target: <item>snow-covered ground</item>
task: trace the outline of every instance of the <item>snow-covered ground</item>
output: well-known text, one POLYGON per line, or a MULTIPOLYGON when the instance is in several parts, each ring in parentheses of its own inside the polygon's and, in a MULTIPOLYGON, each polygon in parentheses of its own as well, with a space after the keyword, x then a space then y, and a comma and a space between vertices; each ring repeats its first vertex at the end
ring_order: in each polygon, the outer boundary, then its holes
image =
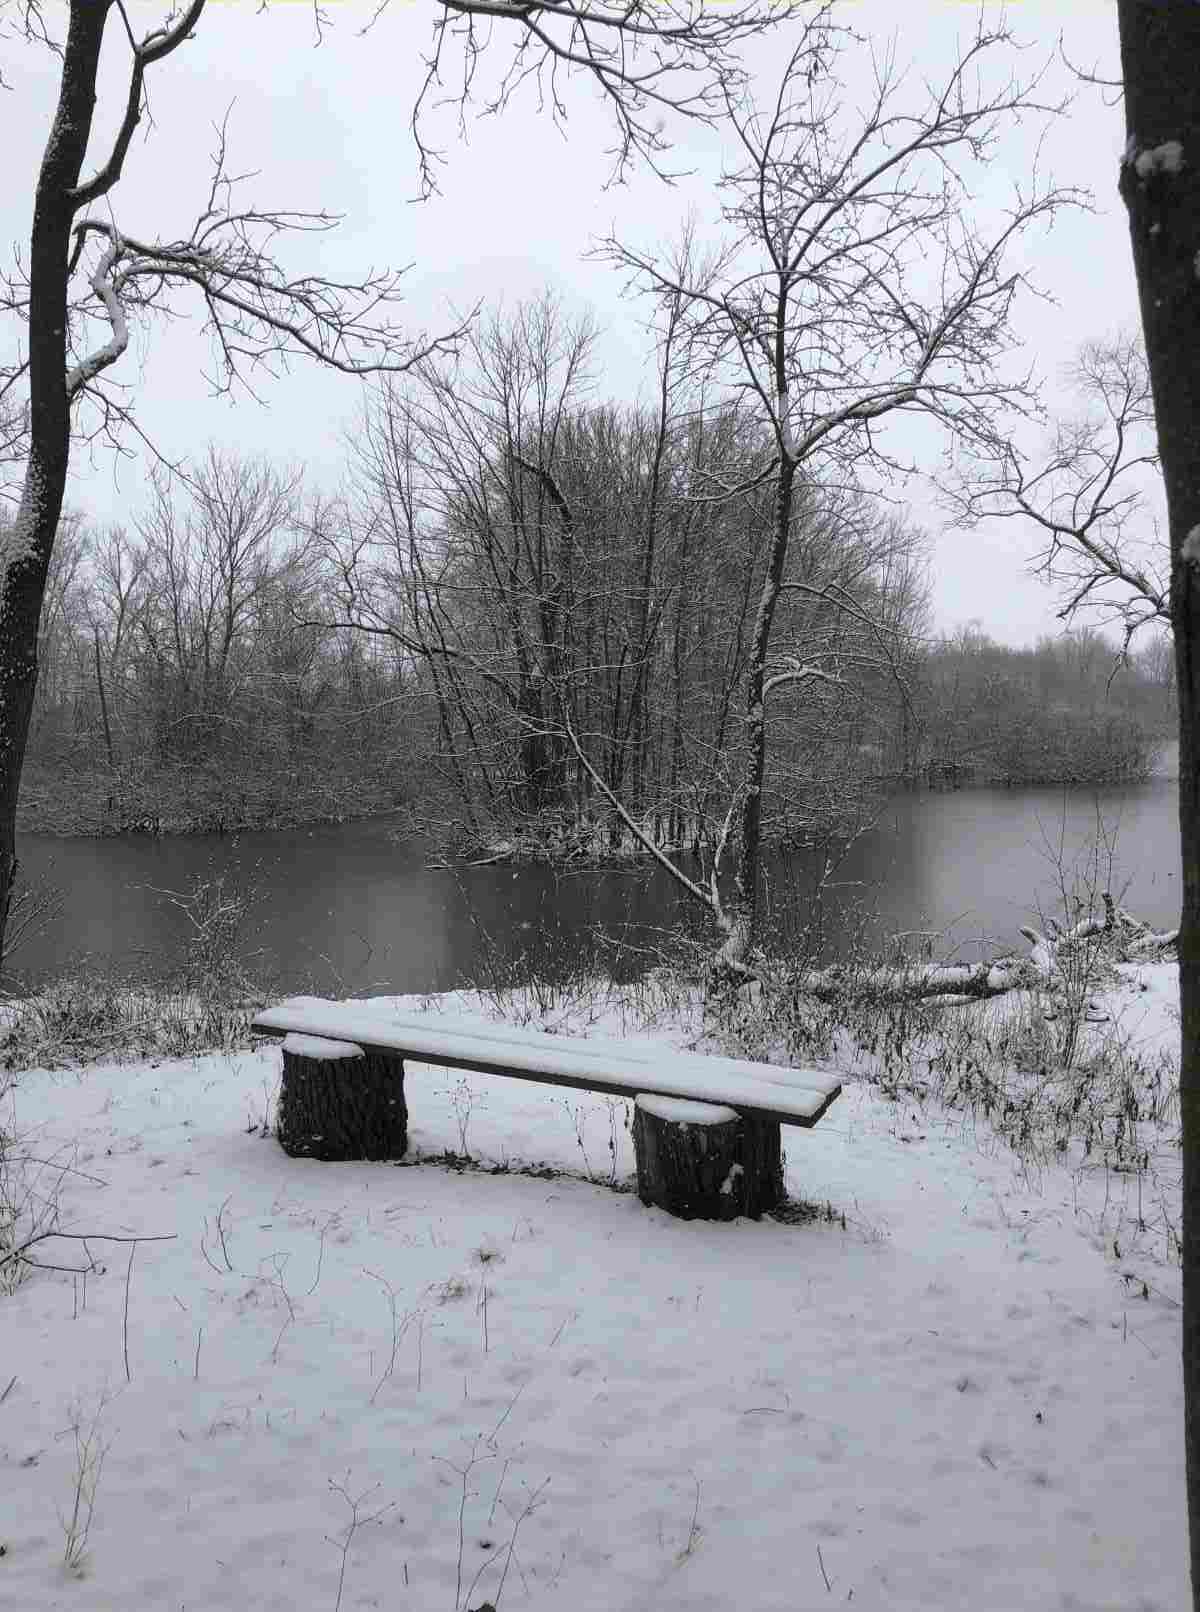
MULTIPOLYGON (((64 1227, 160 1242, 87 1244, 104 1269, 89 1279, 39 1271, 0 1302, 0 1608, 178 1610, 522 1607, 580 1612, 803 1612, 809 1608, 1174 1612, 1187 1603, 1178 1276, 1159 1233, 1138 1231, 1138 1181, 1100 1168, 1029 1167, 959 1114, 890 1101, 855 1079, 816 1131, 786 1131, 789 1190, 835 1212, 806 1224, 679 1222, 602 1183, 633 1170, 624 1106, 515 1081, 412 1067, 406 1080, 413 1144, 427 1155, 466 1145, 478 1157, 546 1164, 569 1175, 460 1173, 444 1167, 291 1161, 263 1131, 280 1057, 263 1052, 19 1076, 12 1119, 47 1191, 58 1181, 64 1227), (94 1515, 76 1572, 62 1565, 80 1469, 82 1439, 85 1495, 94 1478, 94 1515)), ((1173 968, 1157 966, 1121 1001, 1127 1027, 1145 1042, 1172 1038, 1173 968)), ((43 1244, 46 1260, 80 1263, 80 1244, 43 1244)), ((630 1030, 610 1016, 595 1033, 630 1030)))

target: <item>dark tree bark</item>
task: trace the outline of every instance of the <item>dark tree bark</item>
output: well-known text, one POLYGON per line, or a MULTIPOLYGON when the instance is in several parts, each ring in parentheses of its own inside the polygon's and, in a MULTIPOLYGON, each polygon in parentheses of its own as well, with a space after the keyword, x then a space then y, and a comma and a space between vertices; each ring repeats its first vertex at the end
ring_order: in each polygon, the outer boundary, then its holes
POLYGON ((407 1145, 407 1109, 403 1086, 403 1062, 399 1057, 367 1052, 355 1045, 305 1036, 288 1036, 283 1043, 283 1076, 278 1106, 277 1137, 285 1152, 294 1157, 310 1157, 326 1160, 382 1160, 402 1157, 407 1145))
POLYGON ((714 1105, 639 1096, 635 1105, 633 1131, 639 1195, 643 1202, 685 1219, 731 1220, 739 1216, 758 1218, 784 1201, 783 1163, 779 1122, 714 1105))
POLYGON ((1171 556, 1171 617, 1175 642, 1180 732, 1179 805, 1183 884, 1179 947, 1181 1026, 1180 1102, 1183 1149, 1182 1245, 1185 1436, 1193 1605, 1200 1609, 1200 255, 1200 6, 1193 0, 1119 0, 1118 11, 1128 140, 1121 167, 1120 190, 1127 208, 1167 503, 1171 556))
POLYGON ((69 459, 70 413, 67 367, 68 290, 72 224, 79 204, 77 189, 91 131, 100 48, 111 0, 71 4, 58 103, 36 186, 30 249, 28 340, 30 446, 19 510, 4 549, 0 548, 0 836, 0 968, 3 964, 3 939, 18 867, 15 842, 17 799, 36 687, 38 628, 51 553, 62 510, 69 459))

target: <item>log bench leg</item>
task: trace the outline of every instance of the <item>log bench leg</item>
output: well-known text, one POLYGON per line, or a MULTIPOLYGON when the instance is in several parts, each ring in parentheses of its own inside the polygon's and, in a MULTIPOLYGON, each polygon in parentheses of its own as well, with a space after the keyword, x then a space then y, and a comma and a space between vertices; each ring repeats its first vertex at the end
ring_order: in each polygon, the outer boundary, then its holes
POLYGON ((403 1085, 403 1060, 398 1056, 367 1052, 355 1044, 292 1033, 283 1041, 283 1072, 276 1127, 279 1143, 290 1156, 335 1160, 379 1160, 401 1157, 407 1145, 407 1111, 403 1085))
POLYGON ((682 1219, 731 1220, 739 1216, 758 1218, 784 1200, 783 1160, 779 1122, 717 1105, 644 1095, 636 1098, 633 1131, 639 1195, 644 1204, 657 1206, 682 1219))

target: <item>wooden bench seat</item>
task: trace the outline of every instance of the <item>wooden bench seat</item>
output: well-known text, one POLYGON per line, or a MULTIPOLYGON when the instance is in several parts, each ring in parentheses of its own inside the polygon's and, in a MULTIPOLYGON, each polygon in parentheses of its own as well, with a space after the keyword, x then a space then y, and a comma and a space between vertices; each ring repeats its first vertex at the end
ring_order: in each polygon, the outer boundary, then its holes
POLYGON ((816 1124, 841 1092, 840 1079, 825 1073, 637 1045, 613 1039, 569 1037, 449 1014, 395 1015, 372 1005, 298 996, 259 1013, 252 1022, 254 1032, 281 1037, 294 1032, 358 1045, 366 1052, 391 1053, 420 1062, 501 1075, 632 1098, 642 1094, 687 1098, 754 1111, 779 1122, 808 1128, 816 1124))
MULTIPOLYGON (((297 996, 256 1014, 251 1029, 267 1036, 317 1039, 311 1043, 285 1042, 285 1077, 280 1109, 280 1139, 287 1150, 331 1158, 396 1156, 405 1146, 407 1110, 404 1089, 404 1060, 505 1076, 617 1097, 686 1100, 674 1108, 650 1101, 635 1110, 634 1137, 642 1189, 643 1159, 672 1157, 677 1173, 690 1157, 707 1181, 719 1156, 728 1164, 724 1178, 704 1196, 732 1211, 755 1214, 783 1193, 779 1125, 812 1128, 842 1091, 839 1079, 829 1074, 602 1038, 564 1036, 456 1014, 397 1014, 378 1004, 297 996), (283 1122, 290 1067, 297 1086, 306 1081, 309 1139, 289 1143, 283 1122), (329 1122, 343 1091, 369 1144, 357 1154, 343 1134, 332 1144, 325 1132, 346 1127, 329 1122), (707 1119, 687 1110, 686 1102, 710 1107, 707 1119)), ((684 1191, 685 1208, 664 1204, 683 1214, 698 1188, 684 1191)))

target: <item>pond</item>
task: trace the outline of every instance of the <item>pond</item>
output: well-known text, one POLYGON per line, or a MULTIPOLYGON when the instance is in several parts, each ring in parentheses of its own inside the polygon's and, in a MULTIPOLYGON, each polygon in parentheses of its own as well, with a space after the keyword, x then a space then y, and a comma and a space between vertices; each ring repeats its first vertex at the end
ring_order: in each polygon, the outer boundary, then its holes
MULTIPOLYGON (((194 879, 231 874, 260 892, 243 934, 251 975, 276 989, 331 994, 435 991, 469 983, 498 984, 528 960, 553 973, 600 958, 621 978, 652 961, 666 931, 690 917, 687 900, 660 869, 558 871, 542 866, 431 867, 423 844, 398 840, 393 821, 376 820, 227 839, 217 837, 70 839, 24 834, 18 846, 28 876, 59 887, 67 897, 62 915, 11 959, 17 976, 32 983, 71 965, 168 968, 184 956, 189 919, 169 895, 187 893, 194 879)), ((1163 928, 1177 923, 1181 888, 1176 779, 1157 777, 1144 784, 1091 792, 976 788, 897 795, 827 874, 822 899, 821 953, 829 958, 900 932, 937 931, 936 954, 971 958, 1021 946, 1017 926, 1061 910, 1059 883, 1112 887, 1131 911, 1163 928), (1099 856, 1087 852, 1100 827, 1099 856)), ((813 890, 824 860, 804 851, 768 857, 765 885, 769 929, 787 938, 811 923, 813 890)))

